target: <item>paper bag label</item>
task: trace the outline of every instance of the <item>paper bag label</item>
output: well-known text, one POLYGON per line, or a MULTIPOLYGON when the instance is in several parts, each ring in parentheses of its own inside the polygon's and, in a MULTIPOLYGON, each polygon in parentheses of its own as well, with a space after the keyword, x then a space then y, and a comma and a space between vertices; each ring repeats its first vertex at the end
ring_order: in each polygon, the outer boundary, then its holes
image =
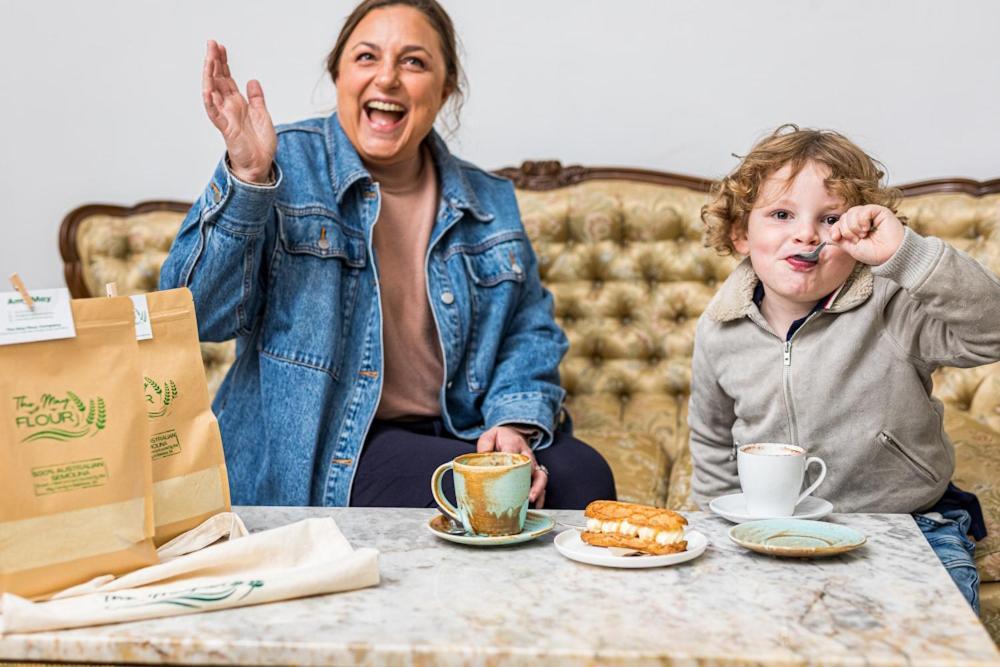
POLYGON ((152 459, 155 461, 173 456, 181 452, 181 446, 179 439, 175 430, 174 429, 153 435, 150 441, 152 459))
POLYGON ((30 309, 18 292, 0 292, 0 345, 34 342, 76 337, 76 333, 71 308, 68 288, 57 288, 45 290, 32 290, 30 294, 34 302, 34 310, 30 309))
POLYGON ((67 441, 94 435, 106 428, 107 422, 106 406, 103 398, 99 396, 89 398, 85 400, 75 393, 67 390, 63 396, 46 393, 37 398, 22 395, 14 396, 13 400, 15 404, 14 419, 15 432, 19 435, 22 443, 44 440, 67 441))
POLYGON ((90 459, 67 463, 32 468, 31 472, 36 496, 46 495, 95 487, 107 484, 108 474, 105 461, 101 458, 90 459))
POLYGON ((132 300, 135 313, 135 319, 136 339, 141 341, 153 339, 153 334, 151 324, 147 299, 145 294, 130 295, 130 299, 132 300))

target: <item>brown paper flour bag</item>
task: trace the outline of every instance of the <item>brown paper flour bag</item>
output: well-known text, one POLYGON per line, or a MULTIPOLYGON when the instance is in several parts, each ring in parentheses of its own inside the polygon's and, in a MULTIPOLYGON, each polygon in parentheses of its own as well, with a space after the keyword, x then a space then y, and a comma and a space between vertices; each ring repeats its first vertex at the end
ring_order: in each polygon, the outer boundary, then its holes
POLYGON ((230 509, 229 487, 219 427, 211 408, 204 368, 199 345, 193 298, 187 287, 145 294, 152 338, 139 341, 140 364, 144 375, 144 395, 149 422, 154 488, 155 543, 159 545, 199 525, 212 516, 230 509))
POLYGON ((142 384, 131 300, 124 298, 72 300, 71 306, 76 330, 76 337, 0 346, 0 591, 38 598, 106 573, 123 573, 158 562, 153 545, 152 467, 147 448, 148 425, 140 391, 142 384))

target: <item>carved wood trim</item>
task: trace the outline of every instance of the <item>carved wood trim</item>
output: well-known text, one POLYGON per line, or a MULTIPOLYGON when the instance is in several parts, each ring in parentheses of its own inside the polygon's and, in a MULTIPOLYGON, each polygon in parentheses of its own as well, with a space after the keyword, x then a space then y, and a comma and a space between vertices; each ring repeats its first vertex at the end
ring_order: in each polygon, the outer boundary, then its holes
MULTIPOLYGON (((588 167, 577 165, 563 166, 558 160, 524 161, 520 167, 508 167, 495 170, 496 174, 512 180, 517 188, 525 190, 549 190, 576 184, 584 181, 601 179, 635 181, 688 188, 700 192, 709 192, 714 180, 662 171, 617 167, 588 167)), ((1000 179, 982 181, 960 178, 921 181, 897 186, 905 196, 939 193, 961 193, 978 196, 1000 193, 1000 179)))
POLYGON ((970 179, 954 178, 952 179, 939 179, 923 181, 898 186, 905 196, 913 196, 937 193, 961 193, 976 196, 982 196, 1000 193, 1000 178, 987 181, 978 181, 970 179))
POLYGON ((618 167, 586 167, 578 165, 564 166, 557 160, 523 162, 520 167, 511 167, 495 170, 496 174, 512 180, 517 188, 527 190, 549 190, 576 184, 584 181, 601 179, 635 181, 670 186, 682 187, 702 192, 708 192, 713 184, 712 180, 689 176, 652 170, 618 167))
POLYGON ((80 224, 84 219, 96 215, 106 215, 114 217, 123 217, 150 212, 167 211, 186 213, 191 207, 190 203, 171 201, 147 201, 139 203, 132 207, 128 207, 106 204, 89 204, 76 208, 65 216, 60 226, 59 237, 59 247, 64 266, 64 276, 71 295, 75 298, 85 298, 99 295, 90 294, 83 277, 83 268, 77 245, 77 235, 80 224))

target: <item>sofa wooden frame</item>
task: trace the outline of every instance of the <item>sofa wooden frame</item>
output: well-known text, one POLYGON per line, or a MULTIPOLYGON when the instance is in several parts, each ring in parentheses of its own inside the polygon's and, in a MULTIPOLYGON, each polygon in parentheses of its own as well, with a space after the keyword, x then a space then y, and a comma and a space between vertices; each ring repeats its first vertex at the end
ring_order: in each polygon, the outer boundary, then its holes
MULTIPOLYGON (((660 171, 632 168, 571 165, 565 166, 556 160, 524 161, 521 166, 498 169, 494 173, 510 179, 518 189, 538 191, 552 190, 591 180, 621 180, 687 188, 698 192, 709 192, 714 180, 660 171)), ((186 213, 192 204, 178 201, 147 201, 128 207, 105 204, 90 204, 79 207, 67 214, 60 226, 59 241, 60 253, 63 259, 65 279, 73 298, 91 297, 83 277, 83 268, 76 242, 78 228, 84 219, 96 215, 123 217, 158 211, 186 213)), ((906 197, 935 193, 959 193, 978 196, 1000 193, 1000 178, 982 182, 970 179, 955 178, 923 181, 897 186, 906 197)))

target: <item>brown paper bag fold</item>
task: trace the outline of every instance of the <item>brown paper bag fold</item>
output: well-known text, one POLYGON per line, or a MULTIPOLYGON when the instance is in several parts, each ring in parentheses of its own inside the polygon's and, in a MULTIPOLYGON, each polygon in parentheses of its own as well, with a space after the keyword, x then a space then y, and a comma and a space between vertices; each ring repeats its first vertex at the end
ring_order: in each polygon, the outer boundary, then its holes
POLYGON ((211 516, 230 510, 230 494, 219 426, 211 408, 203 362, 201 358, 193 298, 187 287, 146 294, 153 339, 139 341, 140 361, 144 377, 144 395, 149 425, 154 487, 155 542, 158 546, 199 525, 211 516))

